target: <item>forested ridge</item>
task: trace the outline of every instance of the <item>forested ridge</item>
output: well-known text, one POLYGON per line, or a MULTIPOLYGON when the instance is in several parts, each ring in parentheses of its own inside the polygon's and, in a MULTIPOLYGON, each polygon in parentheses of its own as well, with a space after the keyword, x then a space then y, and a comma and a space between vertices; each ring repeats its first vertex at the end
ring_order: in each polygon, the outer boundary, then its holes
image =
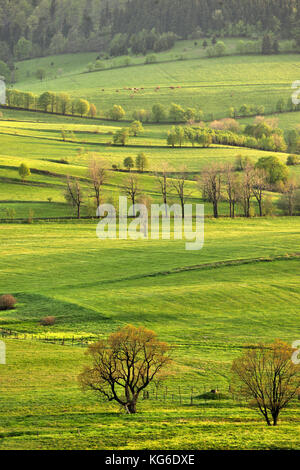
POLYGON ((283 38, 294 37, 300 17, 300 0, 167 0, 7 0, 0 0, 0 59, 7 62, 13 58, 18 59, 65 52, 96 51, 107 50, 113 37, 120 33, 131 36, 144 30, 155 31, 159 35, 169 32, 176 33, 179 37, 184 38, 200 35, 240 36, 251 37, 269 31, 283 38))
POLYGON ((234 30, 247 32, 246 25, 253 26, 258 32, 268 30, 275 32, 280 32, 282 36, 289 36, 298 21, 300 13, 300 0, 294 0, 184 0, 133 0, 128 2, 125 9, 115 10, 113 18, 113 27, 115 31, 132 33, 142 28, 149 29, 155 27, 159 32, 173 31, 185 38, 199 27, 206 33, 217 32, 224 32, 230 35, 234 30))

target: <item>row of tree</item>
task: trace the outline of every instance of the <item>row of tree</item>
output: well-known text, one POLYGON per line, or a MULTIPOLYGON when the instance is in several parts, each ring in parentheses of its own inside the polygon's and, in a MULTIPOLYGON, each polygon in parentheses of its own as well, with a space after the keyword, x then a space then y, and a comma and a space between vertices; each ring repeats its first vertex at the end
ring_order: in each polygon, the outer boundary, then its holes
POLYGON ((7 106, 21 108, 31 110, 41 110, 47 112, 58 113, 63 115, 70 114, 74 115, 95 117, 97 113, 97 109, 95 105, 83 99, 72 99, 68 93, 56 93, 47 91, 38 96, 30 92, 24 92, 14 89, 8 89, 6 94, 7 98, 7 106))
MULTIPOLYGON (((95 117, 97 114, 97 109, 95 105, 83 99, 72 99, 68 93, 58 93, 47 91, 38 96, 30 92, 23 92, 16 89, 7 89, 7 106, 33 110, 42 110, 48 112, 52 112, 59 113, 64 115, 68 114, 95 117)), ((153 105, 151 113, 143 109, 133 111, 133 116, 136 121, 147 122, 151 120, 157 123, 168 120, 172 122, 178 122, 201 121, 203 118, 203 111, 195 108, 185 108, 173 102, 168 110, 163 105, 158 103, 153 105)), ((118 121, 125 117, 126 113, 123 107, 119 105, 115 105, 105 113, 106 117, 118 121)))
MULTIPOLYGON (((196 179, 204 201, 212 203, 214 217, 219 218, 219 204, 226 201, 229 206, 229 216, 233 218, 236 216, 236 206, 242 207, 244 217, 250 217, 256 214, 252 205, 253 199, 257 203, 259 215, 273 215, 273 207, 270 191, 278 191, 282 194, 278 202, 278 207, 290 216, 300 213, 300 199, 299 182, 289 176, 289 168, 274 156, 260 158, 255 165, 249 158, 238 156, 235 164, 215 164, 205 167, 196 179)), ((191 175, 185 165, 177 172, 165 162, 161 162, 159 170, 154 172, 158 188, 161 194, 163 203, 168 204, 175 194, 179 199, 182 209, 182 213, 184 217, 184 205, 191 196, 189 181, 191 175)), ((90 195, 95 203, 92 207, 94 211, 104 199, 104 187, 108 182, 109 174, 106 162, 98 158, 92 158, 89 167, 89 176, 94 195, 90 195)), ((136 203, 138 199, 150 205, 151 199, 143 193, 139 176, 132 172, 135 163, 131 157, 125 157, 124 166, 130 172, 124 179, 121 189, 131 200, 132 204, 136 203)), ((85 199, 84 192, 78 179, 68 178, 67 187, 65 195, 67 201, 77 208, 77 214, 80 218, 80 209, 85 199)), ((140 153, 136 159, 136 166, 139 172, 143 172, 150 166, 146 154, 140 153)), ((114 164, 114 170, 119 169, 114 164)))
MULTIPOLYGON (((284 137, 279 130, 272 130, 271 134, 263 133, 261 135, 241 134, 228 129, 222 130, 214 128, 203 127, 195 127, 191 126, 175 126, 168 132, 167 139, 167 145, 174 148, 175 146, 181 147, 185 142, 189 142, 193 146, 197 145, 204 148, 209 147, 213 144, 222 145, 226 145, 258 149, 268 151, 272 151, 285 152, 288 147, 284 137)), ((247 129, 249 133, 251 131, 247 129)))
MULTIPOLYGON (((168 118, 175 122, 186 120, 189 125, 185 126, 174 126, 167 134, 167 145, 173 147, 180 147, 187 142, 193 146, 197 145, 204 148, 208 147, 214 144, 254 148, 268 151, 289 152, 295 154, 300 153, 300 126, 287 132, 286 139, 282 130, 278 128, 278 120, 274 118, 265 119, 261 116, 256 117, 254 123, 243 127, 234 118, 226 118, 214 121, 207 126, 203 122, 195 127, 195 120, 201 118, 203 112, 194 108, 183 109, 180 105, 172 104, 169 110, 168 118)), ((72 100, 68 94, 60 93, 44 92, 39 97, 29 92, 22 92, 13 89, 7 91, 7 102, 9 106, 60 113, 64 115, 69 114, 83 116, 89 116, 93 119, 97 114, 97 109, 95 105, 83 99, 72 100)), ((147 115, 145 110, 134 110, 133 115, 136 119, 127 127, 119 129, 113 135, 113 144, 125 146, 130 136, 139 136, 144 129, 141 121, 151 119, 158 122, 166 118, 167 114, 165 108, 159 104, 153 105, 151 116, 147 115)), ((118 121, 125 117, 125 111, 120 105, 115 105, 105 114, 108 118, 118 121)), ((63 140, 67 140, 66 132, 62 132, 63 140)), ((295 165, 296 157, 288 164, 295 165)))
POLYGON ((154 27, 151 31, 144 29, 131 35, 124 33, 123 34, 119 33, 115 35, 109 44, 108 51, 111 56, 119 56, 126 55, 130 52, 135 55, 140 54, 145 55, 149 52, 159 52, 170 49, 174 46, 176 39, 178 39, 177 35, 172 32, 168 32, 161 34, 159 34, 154 27))
POLYGON ((239 205, 243 210, 243 215, 248 218, 254 215, 254 209, 252 205, 253 198, 258 205, 259 216, 268 215, 273 215, 272 198, 267 192, 275 190, 280 191, 282 195, 278 202, 278 207, 291 216, 300 211, 300 200, 299 183, 294 179, 289 177, 289 173, 287 167, 276 157, 263 157, 259 159, 255 165, 249 160, 243 161, 243 157, 238 157, 237 162, 237 166, 230 164, 221 165, 215 164, 205 169, 199 182, 202 189, 202 196, 204 200, 212 203, 214 216, 217 219, 219 215, 219 204, 223 201, 227 201, 229 205, 229 217, 234 218, 236 214, 236 206, 239 205), (243 168, 241 173, 235 170, 243 168))
MULTIPOLYGON (((239 54, 258 54, 260 53, 264 55, 278 54, 280 51, 280 47, 278 39, 271 34, 264 34, 262 40, 257 40, 253 41, 249 40, 247 41, 241 40, 237 43, 236 48, 236 52, 239 54)), ((296 48, 296 44, 290 46, 291 50, 296 48)))
MULTIPOLYGON (((77 114, 83 116, 95 117, 98 113, 95 105, 83 99, 72 99, 68 93, 56 93, 51 91, 47 91, 38 96, 30 92, 24 92, 11 88, 7 90, 7 105, 11 107, 17 107, 30 110, 36 110, 41 109, 48 112, 54 112, 64 114, 77 114)), ((168 109, 162 103, 155 103, 152 107, 151 111, 143 108, 135 109, 132 114, 133 119, 142 122, 154 122, 158 123, 162 122, 187 123, 201 122, 204 118, 204 113, 201 109, 193 107, 183 108, 180 104, 172 103, 168 109)), ((241 108, 230 107, 228 111, 228 116, 232 119, 241 117, 258 116, 263 116, 266 108, 262 105, 257 106, 244 104, 239 107, 241 108)), ((277 102, 273 113, 280 113, 300 110, 300 104, 294 104, 290 98, 286 101, 281 97, 277 102)), ((115 105, 103 114, 108 118, 118 121, 126 117, 126 112, 121 105, 115 105)), ((42 70, 38 70, 37 74, 42 81, 44 77, 42 70)), ((213 114, 209 115, 205 117, 213 119, 213 114)), ((140 90, 136 89, 130 89, 134 93, 140 90)), ((225 118, 214 122, 226 121, 225 118)), ((159 91, 160 87, 158 86, 155 91, 159 91)), ((174 89, 177 87, 171 86, 170 88, 174 89)), ((0 75, 1 73, 1 62, 0 64, 0 75)), ((278 128, 276 131, 278 135, 278 128)))

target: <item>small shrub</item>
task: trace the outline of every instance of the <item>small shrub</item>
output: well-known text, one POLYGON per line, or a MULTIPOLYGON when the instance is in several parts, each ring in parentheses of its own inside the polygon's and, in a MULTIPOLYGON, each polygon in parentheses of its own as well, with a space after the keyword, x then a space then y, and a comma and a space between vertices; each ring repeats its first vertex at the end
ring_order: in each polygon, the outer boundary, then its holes
POLYGON ((212 400, 225 400, 230 398, 228 394, 218 392, 214 392, 210 391, 212 392, 207 392, 200 395, 198 395, 194 397, 195 399, 212 400))
POLYGON ((60 164, 65 164, 65 165, 69 164, 69 161, 66 159, 62 158, 57 162, 60 164))
POLYGON ((12 295, 8 294, 6 295, 2 295, 0 298, 0 310, 10 310, 15 308, 15 305, 17 301, 12 295))
POLYGON ((31 209, 29 209, 28 217, 27 222, 28 224, 32 224, 33 223, 34 211, 31 209))
POLYGON ((53 316, 48 316, 46 317, 45 317, 40 320, 40 324, 43 326, 53 326, 56 322, 56 318, 53 316))
POLYGON ((273 197, 268 195, 264 201, 263 202, 263 215, 272 217, 274 214, 274 207, 272 198, 273 197))
POLYGON ((6 208, 5 211, 6 218, 9 220, 14 220, 16 216, 16 212, 14 208, 6 208))
POLYGON ((145 59, 145 64, 152 64, 157 62, 157 58, 155 54, 149 54, 151 55, 147 55, 145 59))
POLYGON ((298 155, 289 155, 287 159, 286 165, 291 166, 299 165, 300 163, 300 156, 298 155))

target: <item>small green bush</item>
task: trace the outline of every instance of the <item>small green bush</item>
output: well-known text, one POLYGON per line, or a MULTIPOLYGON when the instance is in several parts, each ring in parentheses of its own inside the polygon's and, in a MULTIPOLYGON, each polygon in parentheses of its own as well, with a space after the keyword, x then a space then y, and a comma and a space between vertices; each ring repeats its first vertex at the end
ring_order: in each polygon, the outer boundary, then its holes
POLYGON ((299 165, 300 163, 300 156, 298 155, 289 155, 287 159, 286 165, 291 166, 299 165))
POLYGON ((207 392, 205 393, 194 397, 195 399, 212 400, 222 400, 229 399, 229 396, 226 394, 217 392, 215 393, 211 392, 207 392))

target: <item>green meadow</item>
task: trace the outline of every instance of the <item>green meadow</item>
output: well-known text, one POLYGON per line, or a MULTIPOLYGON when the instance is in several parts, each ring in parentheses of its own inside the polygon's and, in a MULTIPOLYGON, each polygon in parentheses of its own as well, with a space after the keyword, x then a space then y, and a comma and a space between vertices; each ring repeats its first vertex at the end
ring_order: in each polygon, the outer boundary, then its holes
MULTIPOLYGON (((104 61, 106 68, 99 71, 86 72, 88 64, 96 60, 97 54, 72 54, 31 60, 19 63, 15 88, 40 94, 45 91, 68 92, 74 98, 85 98, 97 106, 98 112, 102 117, 115 103, 123 106, 129 119, 135 109, 143 108, 151 110, 154 103, 160 103, 168 107, 173 101, 184 107, 198 107, 204 111, 204 118, 208 120, 226 117, 230 107, 240 108, 244 103, 255 106, 264 105, 266 112, 273 112, 279 99, 284 98, 286 102, 291 95, 291 87, 293 82, 298 79, 298 56, 294 54, 282 54, 274 56, 248 55, 250 56, 230 55, 217 58, 206 58, 204 49, 190 41, 176 46, 173 50, 157 54, 157 63, 144 65, 145 58, 132 58, 129 66, 122 66, 122 57, 104 61), (47 73, 46 79, 40 82, 34 74, 41 66, 47 73), (134 93, 127 88, 139 88, 138 92, 134 93)), ((227 45, 228 54, 233 54, 236 42, 231 40, 227 45)))
MULTIPOLYGON (((300 402, 296 399, 283 411, 277 428, 267 427, 256 410, 229 392, 231 361, 258 343, 269 343, 279 338, 290 344, 300 338, 299 317, 299 217, 284 217, 276 205, 280 193, 268 192, 274 203, 274 216, 244 219, 241 206, 237 208, 238 217, 231 221, 227 202, 220 201, 220 219, 212 219, 212 204, 205 202, 205 241, 202 251, 186 251, 184 240, 123 240, 99 240, 96 235, 97 219, 88 202, 93 194, 88 169, 91 158, 104 160, 108 178, 104 186, 103 200, 115 202, 124 192, 124 180, 129 176, 123 165, 124 158, 144 152, 150 162, 147 171, 138 175, 142 194, 158 204, 162 201, 156 174, 166 161, 172 169, 172 179, 184 164, 187 172, 187 203, 203 203, 202 192, 196 180, 203 168, 214 163, 234 162, 238 155, 249 157, 255 162, 263 156, 275 155, 285 164, 289 154, 226 146, 169 148, 166 143, 169 124, 145 124, 140 137, 130 137, 126 147, 113 146, 113 133, 129 123, 3 109, 0 126, 0 294, 13 294, 18 301, 15 310, 0 311, 0 331, 13 333, 3 337, 7 352, 7 365, 0 365, 0 449, 187 449, 258 449, 263 450, 300 449, 300 402), (141 396, 136 415, 128 416, 116 405, 80 389, 77 378, 87 361, 84 352, 89 342, 107 338, 110 333, 128 324, 152 329, 172 347, 172 362, 165 379, 157 388, 151 384, 149 397, 141 396), (81 220, 75 220, 75 211, 64 198, 67 176, 78 178, 85 196, 81 220), (223 393, 219 400, 210 400, 198 397, 214 388, 223 393), (21 180, 18 169, 25 162, 32 172, 25 181, 21 180), (57 319, 53 326, 41 326, 40 319, 52 315, 57 319), (64 142, 62 130, 72 132, 64 142)), ((279 98, 289 99, 292 82, 298 78, 298 55, 254 56, 229 55, 221 58, 207 59, 200 41, 178 41, 173 50, 157 54, 158 63, 146 66, 142 56, 132 58, 132 66, 121 67, 123 57, 107 60, 107 70, 86 73, 88 63, 96 59, 97 53, 63 55, 18 62, 16 88, 37 93, 47 90, 68 92, 74 97, 86 98, 96 104, 101 116, 115 103, 124 106, 129 122, 133 110, 139 108, 151 109, 156 101, 168 106, 172 103, 202 108, 206 116, 225 117, 230 106, 263 105, 272 113, 279 98), (34 76, 39 66, 47 70, 47 80, 40 82, 34 76), (127 87, 145 88, 131 98, 127 87)), ((277 114, 280 128, 286 131, 298 126, 299 113, 277 114)), ((225 40, 228 54, 234 54, 237 39, 225 40)), ((290 169, 290 174, 299 178, 299 165, 290 169)), ((179 202, 173 190, 168 202, 179 202)), ((253 118, 241 119, 242 124, 252 122, 253 118)), ((254 216, 257 208, 253 199, 254 216)))
POLYGON ((1 225, 0 289, 13 292, 19 301, 17 309, 0 315, 0 326, 19 333, 21 340, 7 339, 7 366, 1 366, 2 409, 0 448, 27 449, 33 448, 142 449, 191 449, 236 448, 254 449, 299 448, 299 405, 295 401, 283 415, 278 430, 267 429, 255 410, 248 409, 243 402, 226 399, 213 404, 196 398, 199 394, 214 388, 227 392, 231 360, 243 351, 245 347, 279 337, 291 342, 300 335, 297 323, 299 292, 297 285, 299 262, 294 250, 299 240, 299 222, 293 218, 244 221, 208 220, 205 227, 205 246, 201 252, 186 252, 183 241, 99 241, 95 234, 95 224, 1 225), (76 378, 85 362, 84 350, 76 341, 85 337, 103 338, 111 331, 128 323, 148 326, 173 346, 173 362, 168 378, 156 397, 152 386, 150 400, 141 400, 136 418, 124 416, 116 406, 108 405, 90 393, 81 393, 76 378), (49 314, 57 317, 55 326, 46 328, 39 325, 40 318, 49 314), (47 344, 40 339, 65 338, 66 344, 47 344), (183 397, 179 404, 179 386, 183 397))
MULTIPOLYGON (((166 146, 166 138, 170 125, 145 124, 143 133, 137 137, 131 137, 125 147, 113 146, 113 133, 120 128, 120 124, 67 117, 60 117, 36 113, 5 110, 3 118, 0 122, 1 149, 0 154, 0 214, 2 219, 6 218, 5 211, 11 207, 15 210, 17 218, 27 218, 29 210, 33 211, 34 218, 73 216, 72 208, 66 204, 64 196, 67 175, 79 178, 87 197, 92 191, 88 178, 88 166, 91 158, 102 158, 109 173, 104 189, 105 199, 116 198, 119 193, 124 193, 122 188, 128 173, 112 170, 113 165, 118 165, 122 170, 124 158, 131 156, 134 160, 140 152, 145 152, 150 165, 145 174, 139 175, 141 191, 155 201, 160 202, 159 186, 155 174, 159 170, 162 161, 166 161, 175 173, 184 165, 191 174, 187 186, 189 193, 188 201, 201 202, 201 191, 196 180, 202 168, 214 162, 222 163, 229 162, 233 163, 238 155, 246 156, 255 161, 264 156, 273 155, 273 153, 253 149, 214 145, 209 148, 193 147, 189 144, 181 148, 171 148, 166 146), (25 182, 21 181, 18 170, 21 163, 26 163, 31 170, 31 175, 25 182), (72 137, 64 141, 62 135, 62 129, 73 132, 72 137)), ((279 159, 285 164, 288 154, 276 153, 279 159)), ((227 205, 221 201, 221 210, 224 215, 228 213, 227 205)), ((207 203, 205 209, 208 215, 212 214, 212 204, 207 203)), ((299 175, 299 167, 291 167, 291 174, 299 175)), ((174 202, 178 199, 173 191, 170 198, 174 202)), ((85 203, 83 214, 88 215, 85 203)), ((274 203, 278 196, 275 192, 273 196, 274 203)))

